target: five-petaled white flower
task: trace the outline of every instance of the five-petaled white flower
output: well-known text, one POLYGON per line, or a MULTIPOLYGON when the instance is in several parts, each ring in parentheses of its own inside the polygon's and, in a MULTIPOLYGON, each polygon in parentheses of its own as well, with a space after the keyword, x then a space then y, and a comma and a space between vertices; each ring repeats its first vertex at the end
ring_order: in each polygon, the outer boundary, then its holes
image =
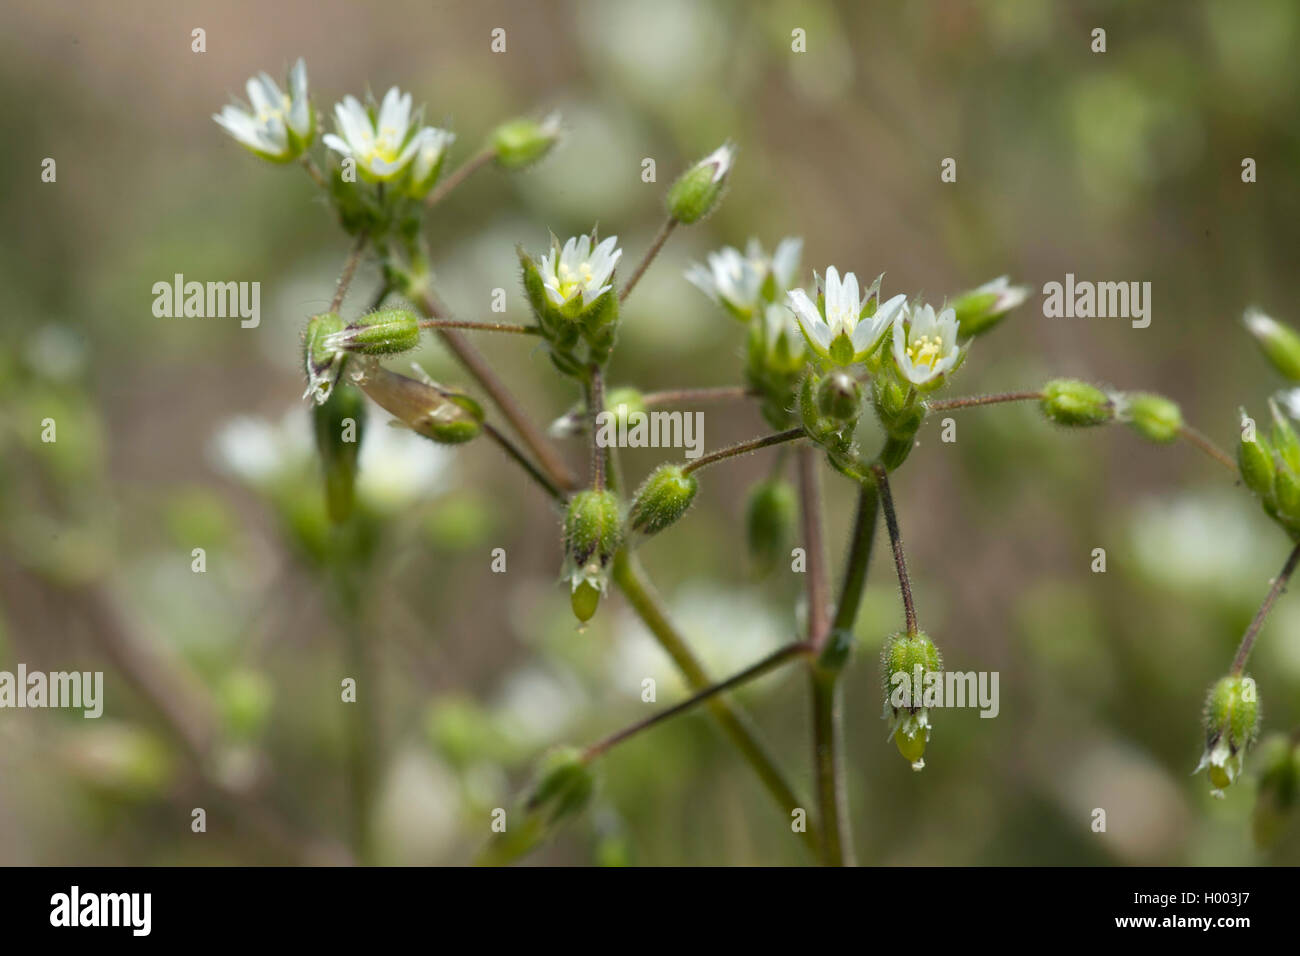
POLYGON ((561 249, 556 241, 549 252, 543 255, 540 262, 540 270, 546 295, 553 305, 567 312, 584 309, 613 287, 610 280, 623 251, 617 248, 617 236, 608 237, 593 248, 591 236, 570 237, 561 249))
POLYGON ((850 271, 841 279, 834 266, 827 269, 824 285, 818 276, 818 285, 824 293, 824 314, 802 288, 788 292, 788 302, 811 349, 824 359, 843 366, 864 360, 876 349, 905 303, 905 296, 900 294, 879 305, 868 315, 868 307, 879 300, 880 275, 860 296, 857 277, 850 271))
POLYGON ((772 256, 767 256, 757 239, 750 239, 743 254, 738 250, 729 246, 707 255, 707 266, 695 262, 685 274, 686 279, 737 318, 748 321, 761 301, 774 301, 789 287, 798 268, 803 239, 791 237, 781 240, 772 256))
POLYGON ((963 353, 958 344, 958 323, 953 309, 945 308, 937 315, 929 304, 912 307, 905 307, 899 310, 893 324, 893 356, 896 368, 903 380, 915 386, 928 390, 942 384, 945 376, 959 364, 963 353))
POLYGON ((302 154, 315 137, 315 117, 308 100, 308 84, 305 63, 300 57, 289 73, 288 92, 282 92, 274 80, 264 72, 248 80, 246 87, 251 108, 246 110, 241 103, 228 105, 212 118, 241 144, 259 156, 275 162, 287 162, 302 154))
POLYGON ((412 99, 410 93, 404 94, 396 87, 391 87, 385 95, 375 115, 350 94, 335 106, 334 118, 337 134, 327 134, 322 138, 325 145, 344 156, 353 158, 362 176, 373 181, 391 181, 403 172, 426 142, 426 135, 420 127, 420 115, 412 116, 412 99))

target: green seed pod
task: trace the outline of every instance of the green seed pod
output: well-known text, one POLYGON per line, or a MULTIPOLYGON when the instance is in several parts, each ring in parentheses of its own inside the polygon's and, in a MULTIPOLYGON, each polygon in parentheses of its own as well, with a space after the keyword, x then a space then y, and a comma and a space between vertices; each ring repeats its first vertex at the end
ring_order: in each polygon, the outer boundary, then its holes
POLYGON ((554 112, 541 121, 526 117, 513 119, 501 124, 493 131, 490 140, 497 164, 508 170, 517 170, 525 168, 540 160, 555 146, 561 135, 560 114, 554 112))
POLYGON ((819 412, 824 416, 840 422, 849 422, 857 419, 860 412, 862 397, 862 386, 849 374, 840 369, 829 374, 821 381, 817 391, 817 403, 819 412))
POLYGON ((331 341, 333 335, 342 330, 344 321, 335 313, 325 313, 309 318, 303 334, 303 360, 308 383, 304 398, 311 397, 318 404, 325 402, 333 390, 343 364, 344 356, 331 341))
POLYGON ((1084 427, 1104 424, 1113 420, 1115 412, 1113 402, 1098 388, 1082 381, 1066 379, 1055 379, 1044 386, 1041 408, 1048 419, 1057 424, 1074 427, 1084 427))
POLYGON ((1268 441, 1251 424, 1246 412, 1242 408, 1242 437, 1238 449, 1238 463, 1244 481, 1249 489, 1270 505, 1273 501, 1275 469, 1274 452, 1268 441))
POLYGON ((882 651, 882 681, 884 700, 884 718, 891 720, 891 734, 900 752, 911 764, 914 770, 922 770, 924 750, 930 736, 931 727, 923 696, 929 675, 941 673, 943 658, 927 634, 918 631, 914 634, 897 633, 887 641, 882 651))
POLYGON ((420 334, 419 320, 411 310, 400 308, 388 308, 369 313, 349 322, 340 330, 329 336, 327 344, 335 350, 357 354, 376 355, 398 354, 418 347, 420 334))
POLYGON ((481 433, 484 414, 482 407, 473 399, 461 393, 394 373, 372 361, 356 373, 349 373, 351 378, 366 395, 391 414, 402 424, 419 434, 443 444, 459 444, 473 439, 481 433))
POLYGON ((543 759, 525 802, 525 810, 538 814, 551 826, 582 811, 589 803, 595 788, 595 778, 580 751, 570 747, 554 750, 543 759))
POLYGON ((1294 329, 1271 318, 1253 307, 1244 313, 1243 322, 1265 356, 1277 371, 1291 381, 1300 381, 1300 335, 1294 329))
POLYGON ((1252 678, 1237 674, 1232 674, 1222 678, 1213 685, 1207 695, 1203 721, 1206 734, 1206 747, 1197 770, 1207 769, 1216 797, 1240 775, 1246 751, 1253 745, 1259 729, 1259 703, 1255 683, 1252 678))
POLYGON ((1258 848, 1266 849, 1275 843, 1287 826, 1300 798, 1300 742, 1295 742, 1280 734, 1273 734, 1260 743, 1256 760, 1260 773, 1255 806, 1252 813, 1252 834, 1258 848))
POLYGON ((751 490, 746 510, 746 526, 748 549, 756 573, 764 577, 787 559, 797 514, 797 498, 793 485, 777 477, 758 482, 751 490))
POLYGON ((571 590, 571 606, 576 618, 584 623, 594 615, 605 588, 607 567, 623 541, 623 527, 617 495, 607 490, 584 490, 574 495, 569 503, 564 526, 565 567, 571 590))
POLYGON ((629 512, 629 525, 633 531, 646 535, 653 535, 663 530, 678 520, 690 507, 698 490, 698 481, 693 474, 685 472, 681 465, 663 464, 648 476, 639 489, 629 512))
POLYGON ((1007 276, 1003 276, 961 295, 949 303, 955 313, 959 329, 959 334, 963 339, 970 338, 988 331, 1001 321, 1011 310, 1019 306, 1028 298, 1031 289, 1027 286, 1011 286, 1007 276))
POLYGON ((1153 442, 1160 443, 1174 442, 1179 436, 1183 423, 1180 408, 1176 403, 1162 396, 1148 393, 1125 396, 1125 420, 1139 435, 1153 442))
POLYGON ((1269 404, 1274 423, 1272 433, 1272 442, 1275 450, 1284 464, 1294 472, 1300 472, 1300 440, 1286 415, 1282 413, 1274 401, 1270 399, 1269 404))
POLYGON ((715 208, 721 196, 734 159, 735 147, 726 143, 685 172, 670 188, 667 195, 667 206, 669 214, 676 220, 684 224, 693 224, 703 218, 715 208))
POLYGON ((1290 526, 1300 520, 1300 481, 1290 469, 1285 466, 1277 469, 1275 478, 1273 502, 1280 517, 1290 526))
POLYGON ((355 501, 354 489, 359 451, 363 437, 366 414, 365 400, 357 389, 347 385, 335 388, 325 403, 313 406, 313 421, 316 446, 321 459, 325 484, 327 509, 331 520, 336 523, 344 522, 350 517, 355 501))

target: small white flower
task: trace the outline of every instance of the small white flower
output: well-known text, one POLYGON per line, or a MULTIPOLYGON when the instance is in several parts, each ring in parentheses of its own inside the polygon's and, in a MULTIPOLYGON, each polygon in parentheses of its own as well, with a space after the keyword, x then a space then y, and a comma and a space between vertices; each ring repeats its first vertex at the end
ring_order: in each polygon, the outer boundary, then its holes
POLYGON ((410 182, 407 190, 413 197, 420 198, 428 194, 437 181, 448 149, 455 139, 455 134, 447 130, 433 127, 425 127, 416 135, 417 145, 411 164, 410 182))
POLYGON ((1030 286, 1011 286, 1009 276, 1004 275, 982 285, 972 291, 969 295, 973 297, 991 294, 996 296, 995 300, 984 310, 988 315, 1001 315, 1023 304, 1028 298, 1030 294, 1030 286))
POLYGON ((375 116, 354 97, 349 95, 335 106, 334 120, 337 134, 327 134, 322 138, 325 145, 344 156, 353 157, 362 176, 375 181, 391 181, 401 174, 415 157, 418 150, 427 142, 424 130, 419 128, 419 116, 412 117, 412 99, 410 93, 404 94, 395 86, 386 93, 375 116))
POLYGON ((275 162, 286 162, 299 156, 313 141, 315 129, 314 114, 309 104, 307 75, 304 61, 300 58, 289 72, 288 93, 283 93, 273 79, 264 72, 248 80, 246 87, 251 109, 239 104, 228 105, 212 118, 234 138, 257 155, 275 162))
POLYGON ((717 183, 726 177, 733 163, 736 152, 736 146, 728 141, 699 162, 696 166, 705 166, 710 165, 714 166, 712 182, 717 183))
POLYGON ((788 288, 798 267, 802 246, 802 238, 785 238, 770 257, 765 253, 757 239, 750 239, 744 254, 729 246, 707 256, 707 266, 695 262, 685 274, 686 279, 738 318, 745 320, 750 319, 761 300, 774 301, 788 288))
POLYGON ((857 276, 850 271, 841 279, 834 266, 827 269, 824 286, 824 316, 804 290, 795 288, 788 293, 788 302, 810 347, 819 356, 838 365, 849 365, 863 360, 875 350, 905 303, 905 296, 900 294, 882 304, 869 316, 863 315, 869 303, 878 300, 881 277, 877 278, 865 292, 860 294, 857 276))
POLYGON ((933 308, 927 304, 913 308, 906 307, 899 310, 893 324, 893 355, 896 368, 904 380, 917 387, 937 387, 947 373, 956 367, 962 355, 958 342, 958 326, 954 310, 946 308, 936 316, 933 308))
POLYGON ((804 340, 799 331, 797 323, 787 307, 775 304, 768 304, 764 309, 763 315, 765 342, 769 353, 784 356, 796 364, 802 357, 805 350, 804 340))
POLYGON ((539 267, 547 297, 558 309, 583 310, 612 288, 610 280, 623 251, 617 248, 617 236, 611 236, 601 242, 593 249, 591 236, 570 237, 561 249, 555 242, 549 252, 542 256, 539 267))

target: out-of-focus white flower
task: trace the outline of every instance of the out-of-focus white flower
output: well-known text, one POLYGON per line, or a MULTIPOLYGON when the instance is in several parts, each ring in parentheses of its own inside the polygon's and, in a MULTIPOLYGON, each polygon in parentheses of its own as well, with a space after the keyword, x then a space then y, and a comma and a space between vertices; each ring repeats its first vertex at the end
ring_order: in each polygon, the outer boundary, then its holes
POLYGON ((386 427, 372 417, 372 423, 363 438, 358 467, 357 494, 373 507, 389 512, 397 512, 447 489, 452 476, 454 452, 406 429, 386 427))
POLYGON ((208 451, 209 458, 217 468, 228 475, 255 487, 266 485, 284 471, 301 463, 311 451, 311 438, 308 419, 299 408, 284 416, 278 424, 260 416, 240 415, 228 420, 220 426, 209 442, 208 451))
POLYGON ((237 103, 228 105, 212 118, 242 145, 263 158, 276 162, 287 162, 302 154, 315 138, 315 115, 308 100, 308 80, 304 61, 300 57, 289 73, 288 92, 282 92, 274 80, 264 72, 248 80, 246 87, 250 108, 237 103))
POLYGON ((851 271, 842 278, 832 265, 827 271, 824 283, 818 276, 818 284, 824 299, 824 314, 803 289, 793 289, 787 294, 788 302, 811 349, 824 359, 838 365, 847 365, 864 360, 875 350, 905 304, 905 296, 900 294, 881 304, 868 314, 869 305, 878 301, 881 275, 861 295, 857 278, 851 271))
POLYGON ((737 318, 748 321, 761 301, 775 302, 789 287, 798 268, 803 239, 790 237, 781 241, 772 255, 768 256, 757 239, 749 239, 744 254, 730 246, 707 255, 707 266, 695 262, 685 274, 686 279, 737 318))
POLYGON ((617 236, 608 237, 593 248, 591 236, 570 237, 560 249, 557 242, 540 260, 539 268, 547 297, 556 308, 576 307, 585 308, 612 288, 611 277, 623 251, 617 247, 617 236))
POLYGON ((376 114, 350 94, 335 106, 334 116, 336 133, 323 136, 325 145, 344 156, 355 159, 358 171, 364 178, 374 181, 386 182, 397 178, 413 160, 421 146, 428 144, 420 124, 419 114, 412 118, 412 99, 409 93, 404 94, 395 86, 387 91, 376 114))
POLYGON ((937 314, 929 304, 913 307, 905 307, 900 310, 893 323, 893 355, 896 369, 904 380, 917 387, 937 387, 945 375, 956 367, 963 355, 958 343, 958 326, 954 311, 950 307, 937 314))
POLYGON ((417 135, 417 144, 415 153, 411 163, 411 170, 407 190, 408 194, 416 198, 422 198, 429 193, 439 178, 448 149, 455 139, 455 134, 447 130, 433 127, 424 127, 417 135))
POLYGON ((581 713, 586 705, 585 697, 579 684, 568 673, 558 673, 552 669, 533 666, 515 672, 507 678, 493 712, 503 732, 518 743, 530 746, 543 746, 555 743, 581 713))

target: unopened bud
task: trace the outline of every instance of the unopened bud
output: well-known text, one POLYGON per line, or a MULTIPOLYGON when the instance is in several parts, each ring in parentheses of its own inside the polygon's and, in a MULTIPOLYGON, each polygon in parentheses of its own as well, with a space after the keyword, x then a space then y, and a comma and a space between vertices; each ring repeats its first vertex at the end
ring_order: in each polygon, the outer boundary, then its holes
POLYGON ((566 818, 580 813, 589 803, 595 788, 595 779, 580 751, 567 746, 553 751, 543 759, 525 802, 525 810, 539 814, 550 827, 566 818))
POLYGON ((335 313, 324 313, 310 318, 303 333, 303 360, 308 382, 303 398, 311 397, 318 405, 325 402, 329 397, 337 381, 345 356, 329 340, 344 327, 343 319, 335 313))
POLYGON ((616 495, 608 490, 584 490, 574 495, 569 504, 565 519, 564 536, 567 574, 571 589, 571 603, 575 616, 583 623, 594 615, 605 588, 607 566, 622 543, 623 531, 619 503, 616 495))
POLYGON ((746 525, 748 549, 756 572, 765 576, 786 559, 796 517, 797 499, 794 489, 790 483, 777 477, 758 482, 751 491, 746 511, 746 525))
POLYGON ((1166 443, 1175 441, 1179 436, 1182 426, 1182 418, 1179 406, 1171 400, 1156 394, 1143 393, 1125 396, 1124 420, 1141 436, 1153 442, 1166 443))
POLYGON ((715 207, 721 196, 734 159, 735 148, 731 143, 726 143, 686 171, 670 188, 667 197, 668 212, 674 219, 684 224, 693 224, 708 215, 715 207))
POLYGON ((1300 334, 1290 327, 1273 319, 1257 309, 1251 308, 1244 313, 1243 322, 1265 356, 1278 372, 1291 381, 1300 381, 1300 334))
POLYGON ((913 634, 897 633, 886 642, 882 652, 882 679, 884 694, 884 718, 892 721, 890 731, 898 750, 911 764, 915 771, 924 768, 923 756, 931 731, 927 708, 923 705, 928 675, 938 674, 942 668, 942 657, 928 635, 919 631, 913 634))
POLYGON ((1204 725, 1206 733, 1206 747, 1196 771, 1207 768, 1214 795, 1222 797, 1222 791, 1238 778, 1241 772, 1246 750, 1255 742, 1259 724, 1259 703, 1254 679, 1238 674, 1232 674, 1222 678, 1213 685, 1207 695, 1204 712, 1204 725))
POLYGON ((339 385, 324 403, 313 407, 314 430, 316 446, 321 459, 325 484, 327 509, 331 520, 337 523, 345 521, 351 514, 354 503, 354 490, 358 456, 366 417, 366 402, 357 389, 347 385, 339 385))
POLYGON ((418 317, 410 310, 401 308, 388 308, 369 313, 347 323, 339 330, 329 335, 325 341, 325 346, 341 352, 370 355, 398 354, 415 348, 419 343, 420 329, 418 317))
POLYGON ((842 422, 857 420, 860 411, 862 395, 861 385, 849 374, 842 370, 837 370, 827 375, 818 386, 817 401, 819 411, 823 416, 842 422))
POLYGON ((556 112, 539 121, 532 118, 517 118, 501 124, 492 134, 490 142, 495 154, 496 162, 505 169, 516 170, 524 168, 543 158, 559 140, 562 131, 560 114, 556 112))
POLYGON ((1112 421, 1115 413, 1113 401, 1101 390, 1083 381, 1067 379, 1058 379, 1048 382, 1043 389, 1043 395, 1040 405, 1047 418, 1053 422, 1064 426, 1081 427, 1100 425, 1112 421))
POLYGON ((629 513, 629 526, 635 532, 646 535, 656 534, 677 521, 690 507, 698 490, 698 480, 679 465, 663 464, 650 474, 639 488, 629 513))
POLYGON ((1247 429, 1250 421, 1244 409, 1241 409, 1242 436, 1238 449, 1238 465, 1244 481, 1249 489, 1257 495, 1267 504, 1273 502, 1275 466, 1273 449, 1265 437, 1254 428, 1247 429), (1247 433, 1253 437, 1247 438, 1247 433))
POLYGON ((419 381, 387 370, 372 360, 349 376, 366 395, 391 414, 397 421, 419 434, 443 444, 459 444, 477 437, 482 431, 484 415, 482 407, 469 396, 431 383, 419 381))
POLYGON ((1007 276, 1003 276, 959 296, 949 304, 955 313, 961 338, 970 338, 990 330, 1009 312, 1023 303, 1028 297, 1031 289, 1027 286, 1011 286, 1007 276))

